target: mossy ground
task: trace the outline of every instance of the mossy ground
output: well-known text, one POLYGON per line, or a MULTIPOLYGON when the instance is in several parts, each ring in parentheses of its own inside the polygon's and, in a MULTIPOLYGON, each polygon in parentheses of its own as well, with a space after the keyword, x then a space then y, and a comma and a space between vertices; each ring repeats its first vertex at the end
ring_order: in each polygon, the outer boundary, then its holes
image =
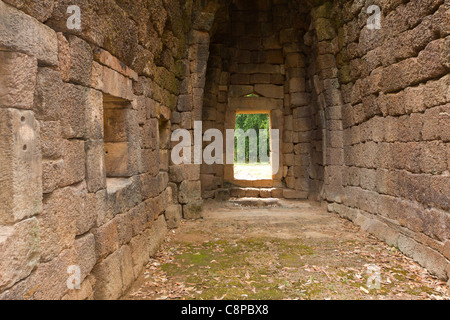
POLYGON ((411 299, 448 298, 444 284, 431 276, 422 268, 402 255, 397 249, 391 248, 371 237, 360 232, 348 222, 323 212, 321 208, 310 208, 310 212, 301 212, 296 217, 297 209, 239 209, 241 208, 216 208, 214 213, 201 222, 184 222, 181 228, 172 233, 157 256, 151 260, 140 280, 132 289, 125 299, 191 299, 270 300, 293 299, 307 300, 314 299, 411 299), (370 276, 367 271, 370 264, 380 267, 380 289, 370 289, 368 281, 370 276))

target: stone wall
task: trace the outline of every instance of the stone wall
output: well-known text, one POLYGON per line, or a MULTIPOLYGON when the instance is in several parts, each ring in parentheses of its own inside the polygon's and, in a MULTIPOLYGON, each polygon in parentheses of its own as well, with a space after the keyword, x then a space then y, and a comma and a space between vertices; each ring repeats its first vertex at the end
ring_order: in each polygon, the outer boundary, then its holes
POLYGON ((353 221, 366 230, 413 258, 443 280, 448 279, 450 254, 449 175, 449 138, 450 126, 449 107, 450 69, 449 2, 436 0, 413 1, 362 1, 326 2, 311 11, 312 25, 304 41, 312 47, 310 78, 317 110, 323 116, 324 186, 318 189, 330 204, 329 209, 353 221), (367 8, 374 3, 381 8, 381 30, 367 29, 367 8))
MULTIPOLYGON (((192 51, 194 40, 188 37, 192 29, 193 16, 207 12, 197 3, 181 1, 17 1, 0 1, 0 182, 0 299, 116 299, 126 292, 163 240, 168 228, 177 228, 182 214, 178 199, 172 195, 178 194, 177 185, 169 185, 169 164, 172 110, 183 108, 183 83, 189 73, 188 44, 192 51), (69 29, 67 7, 77 4, 81 10, 81 30, 69 29), (70 275, 70 266, 80 267, 81 290, 69 290, 66 283, 70 275)), ((201 100, 203 94, 197 92, 195 98, 201 100)))

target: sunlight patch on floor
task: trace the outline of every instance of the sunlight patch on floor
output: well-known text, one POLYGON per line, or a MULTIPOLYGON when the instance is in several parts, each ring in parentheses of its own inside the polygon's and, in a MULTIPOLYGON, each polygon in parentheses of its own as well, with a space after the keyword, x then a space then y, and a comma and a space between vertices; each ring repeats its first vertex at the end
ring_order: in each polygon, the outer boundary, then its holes
POLYGON ((269 164, 237 164, 234 166, 235 180, 249 180, 253 181, 258 180, 272 180, 272 166, 269 164))

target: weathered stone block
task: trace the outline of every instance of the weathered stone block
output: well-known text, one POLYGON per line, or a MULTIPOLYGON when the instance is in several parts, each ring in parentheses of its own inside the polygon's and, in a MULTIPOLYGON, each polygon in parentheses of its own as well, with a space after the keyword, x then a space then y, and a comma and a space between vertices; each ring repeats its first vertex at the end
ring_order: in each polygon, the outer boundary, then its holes
POLYGON ((84 100, 86 104, 85 115, 86 123, 86 127, 85 138, 94 140, 104 138, 104 119, 103 100, 103 96, 101 92, 93 89, 89 89, 86 93, 86 99, 84 100))
POLYGON ((308 195, 308 192, 302 191, 298 191, 290 189, 284 189, 283 192, 283 197, 287 199, 307 199, 308 195))
POLYGON ((85 178, 85 173, 86 167, 85 163, 86 159, 85 154, 85 142, 80 140, 65 140, 64 145, 63 166, 62 175, 60 179, 59 186, 62 187, 68 186, 83 181, 85 178))
POLYGON ((0 224, 11 223, 34 215, 40 212, 42 208, 42 172, 41 157, 39 141, 39 126, 31 111, 22 111, 14 109, 0 109, 0 179, 2 182, 0 196, 0 224))
POLYGON ((184 205, 183 206, 183 217, 188 220, 192 220, 201 219, 203 216, 202 212, 203 208, 203 201, 199 200, 201 201, 195 201, 191 203, 184 205))
POLYGON ((229 96, 232 97, 242 97, 249 94, 254 93, 254 87, 249 85, 231 85, 229 88, 229 96))
POLYGON ((119 243, 119 245, 123 245, 128 244, 131 240, 133 236, 133 227, 132 220, 131 211, 127 213, 126 213, 116 216, 117 224, 117 228, 119 243))
POLYGON ((74 256, 72 264, 80 267, 81 275, 81 280, 82 282, 89 276, 95 265, 97 261, 96 257, 95 246, 95 239, 94 235, 89 233, 77 239, 74 244, 74 256))
POLYGON ((307 106, 310 102, 310 98, 311 100, 310 94, 302 92, 295 92, 291 94, 290 95, 290 101, 291 107, 296 107, 307 106))
POLYGON ((77 187, 69 187, 57 190, 45 197, 43 212, 38 218, 41 232, 41 256, 43 261, 48 261, 56 257, 65 249, 69 248, 73 245, 77 231, 77 219, 83 217, 85 213, 85 195, 86 189, 82 186, 77 187))
POLYGON ((42 157, 45 159, 58 159, 63 157, 64 140, 62 138, 62 129, 60 123, 57 121, 39 121, 40 129, 40 136, 42 157))
POLYGON ((59 121, 62 117, 63 112, 61 106, 67 107, 66 102, 63 97, 65 97, 64 90, 68 87, 65 87, 61 79, 59 72, 50 68, 39 68, 38 70, 36 82, 36 90, 34 94, 34 106, 33 108, 36 113, 36 119, 50 121, 59 121))
POLYGON ((61 160, 42 160, 42 177, 43 193, 46 194, 53 192, 58 186, 61 178, 64 166, 64 162, 61 158, 61 160))
POLYGON ((95 285, 95 278, 92 276, 90 276, 81 283, 80 288, 80 289, 71 290, 65 295, 60 299, 63 301, 83 301, 87 300, 91 301, 94 300, 94 293, 93 289, 95 285))
POLYGON ((108 177, 130 177, 139 173, 139 166, 141 162, 140 151, 137 147, 135 143, 123 142, 118 143, 104 143, 105 157, 105 162, 106 172, 108 177))
POLYGON ((93 55, 92 50, 89 44, 83 40, 78 37, 74 36, 69 36, 68 41, 69 41, 70 55, 70 79, 73 83, 78 84, 85 86, 90 86, 92 67, 93 55))
POLYGON ((196 181, 200 179, 200 166, 198 165, 180 165, 176 166, 170 166, 169 178, 171 182, 181 183, 181 182, 185 180, 188 181, 196 181))
POLYGON ((33 218, 21 222, 11 227, 0 227, 0 292, 29 275, 39 262, 40 255, 39 240, 39 228, 38 221, 33 218))
POLYGON ((135 81, 139 81, 138 74, 128 67, 123 63, 107 51, 100 48, 95 48, 93 53, 95 61, 99 62, 99 63, 108 67, 135 81))
POLYGON ((265 97, 270 98, 283 99, 284 97, 284 88, 283 86, 279 86, 268 84, 258 84, 254 86, 255 93, 260 94, 265 97))
POLYGON ((131 210, 130 211, 130 216, 133 234, 133 236, 136 236, 144 231, 148 226, 148 214, 146 211, 146 207, 145 203, 141 203, 136 207, 131 210))
POLYGON ((24 109, 32 109, 33 105, 34 90, 36 85, 37 64, 37 60, 34 58, 21 53, 16 52, 0 51, 0 107, 8 107, 24 109))
POLYGON ((86 180, 88 191, 94 193, 101 189, 106 189, 106 171, 104 157, 104 149, 102 140, 92 140, 90 141, 86 141, 85 145, 86 159, 86 180))
POLYGON ((120 250, 121 271, 122 279, 122 292, 125 293, 131 287, 134 282, 135 278, 133 267, 132 255, 131 250, 129 246, 123 246, 120 250))
POLYGON ((103 258, 114 252, 119 249, 119 240, 117 228, 118 219, 114 219, 102 226, 94 230, 93 233, 95 237, 95 242, 96 256, 99 258, 103 258))
POLYGON ((92 87, 103 92, 112 96, 121 98, 130 101, 132 101, 134 97, 133 91, 132 80, 124 76, 118 72, 111 69, 107 67, 103 66, 98 63, 94 61, 92 65, 91 84, 92 87))
POLYGON ((56 66, 58 65, 58 45, 55 31, 28 15, 0 1, 0 46, 12 50, 26 53, 37 58, 41 64, 56 66))
POLYGON ((405 236, 400 235, 398 242, 398 246, 400 250, 408 256, 411 257, 428 270, 442 280, 448 281, 446 270, 448 263, 446 259, 442 255, 435 251, 405 236))
POLYGON ((97 280, 94 295, 95 299, 100 300, 111 300, 118 299, 122 294, 123 282, 122 278, 121 265, 121 256, 119 251, 116 251, 101 262, 96 265, 93 271, 93 274, 97 280))
POLYGON ((260 190, 257 188, 247 188, 246 191, 245 196, 247 197, 254 198, 258 198, 260 195, 260 190))
MULTIPOLYGON (((95 227, 97 226, 97 220, 105 214, 104 209, 104 204, 103 200, 101 196, 101 192, 95 193, 85 193, 88 191, 83 189, 81 190, 79 195, 81 199, 80 201, 84 201, 85 204, 81 211, 83 212, 75 216, 76 226, 76 234, 77 236, 85 234, 95 227)), ((83 202, 80 203, 83 204, 83 202)))
POLYGON ((165 211, 165 215, 167 223, 167 228, 170 229, 175 229, 179 227, 181 222, 182 216, 182 206, 180 205, 171 205, 167 207, 165 211))
POLYGON ((183 204, 186 204, 201 199, 201 185, 200 181, 183 181, 180 186, 179 195, 179 202, 183 204))
POLYGON ((215 191, 215 193, 214 198, 218 201, 228 201, 230 197, 230 190, 228 189, 219 189, 215 191))
POLYGON ((67 39, 64 35, 63 33, 59 32, 57 33, 58 49, 58 70, 60 74, 61 79, 65 82, 69 82, 70 80, 70 48, 69 43, 67 39))
POLYGON ((140 181, 139 177, 128 178, 130 179, 116 178, 107 178, 107 211, 108 215, 114 216, 120 213, 124 213, 135 207, 137 205, 142 201, 140 181))

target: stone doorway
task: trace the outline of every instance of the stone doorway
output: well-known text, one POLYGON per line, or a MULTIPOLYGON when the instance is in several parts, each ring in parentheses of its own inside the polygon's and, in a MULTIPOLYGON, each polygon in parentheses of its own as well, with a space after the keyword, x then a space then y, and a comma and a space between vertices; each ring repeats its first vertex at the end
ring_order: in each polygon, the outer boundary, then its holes
POLYGON ((271 180, 274 172, 279 168, 272 169, 273 158, 271 150, 273 149, 272 142, 270 138, 271 132, 270 111, 241 112, 236 112, 234 158, 234 179, 237 181, 252 181, 271 180))

